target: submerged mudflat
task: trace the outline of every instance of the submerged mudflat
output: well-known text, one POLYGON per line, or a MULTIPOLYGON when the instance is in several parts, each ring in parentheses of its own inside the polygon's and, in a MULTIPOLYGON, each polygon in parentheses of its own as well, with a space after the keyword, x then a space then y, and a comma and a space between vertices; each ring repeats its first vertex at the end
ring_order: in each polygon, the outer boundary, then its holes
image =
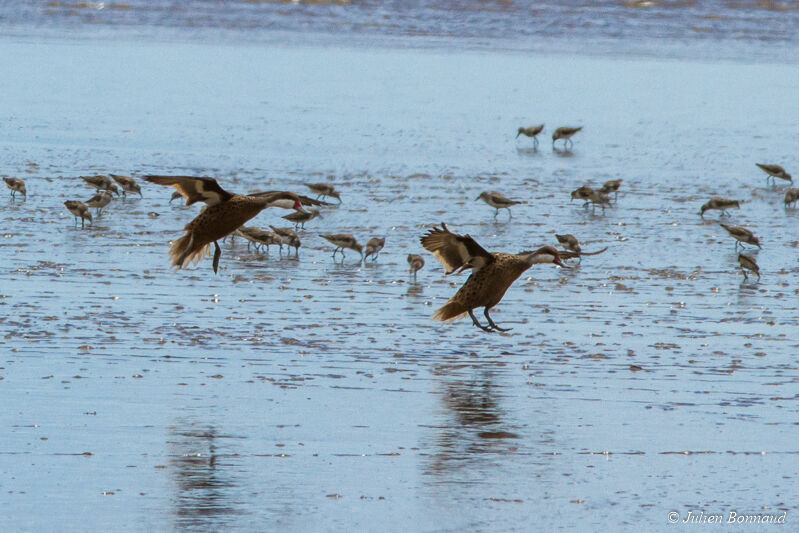
MULTIPOLYGON (((3 40, 5 107, 0 123, 2 174, 27 180, 27 200, 0 199, 0 329, 2 333, 0 483, 3 530, 226 530, 529 530, 666 527, 668 511, 775 512, 795 506, 797 322, 797 212, 782 206, 783 185, 769 186, 755 162, 791 165, 796 149, 796 67, 469 53, 265 46, 3 40), (199 210, 168 203, 171 190, 143 184, 143 199, 116 200, 85 231, 76 226, 62 202, 92 196, 78 176, 112 172, 211 175, 236 193, 279 188, 305 193, 304 182, 330 181, 342 192, 343 203, 306 225, 298 258, 249 251, 241 238, 224 243, 220 274, 213 276, 209 260, 176 273, 168 267, 167 248, 199 210), (536 265, 511 288, 492 316, 512 332, 488 335, 462 321, 441 326, 429 319, 466 278, 446 278, 431 254, 415 282, 407 273, 406 254, 423 252, 417 240, 429 225, 443 221, 491 250, 515 252, 555 242, 554 233, 576 234, 586 250, 610 248, 569 271, 536 265), (742 283, 732 239, 719 226, 716 211, 699 218, 699 206, 715 195, 743 200, 726 220, 750 228, 762 239, 760 283, 742 283), (360 265, 352 252, 339 264, 320 232, 388 239, 378 261, 360 265), (595 211, 568 200, 571 189, 624 179, 617 203, 595 211), (493 219, 493 209, 474 199, 488 189, 528 202, 493 219), (559 125, 585 125, 570 151, 553 151, 547 137, 559 125), (527 139, 514 140, 517 126, 547 123, 537 151, 527 139)), ((278 209, 269 209, 251 223, 286 226, 278 209)))

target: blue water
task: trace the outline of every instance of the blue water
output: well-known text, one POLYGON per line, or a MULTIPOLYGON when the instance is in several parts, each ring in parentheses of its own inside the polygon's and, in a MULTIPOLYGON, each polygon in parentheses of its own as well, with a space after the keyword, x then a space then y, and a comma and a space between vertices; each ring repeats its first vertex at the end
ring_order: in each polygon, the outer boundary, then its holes
MULTIPOLYGON (((783 185, 769 187, 755 162, 777 162, 792 171, 797 147, 797 68, 794 64, 705 61, 474 49, 453 37, 446 48, 424 46, 402 35, 403 46, 350 44, 346 33, 323 46, 242 38, 229 43, 202 42, 178 26, 151 40, 128 30, 77 24, 61 39, 64 22, 44 40, 34 32, 0 39, 2 110, 0 121, 0 174, 27 180, 27 200, 0 199, 0 390, 5 405, 0 414, 0 493, 2 530, 389 531, 667 530, 667 512, 775 512, 785 509, 792 524, 797 492, 792 478, 796 463, 795 353, 798 213, 782 206, 783 185), (303 182, 330 181, 342 192, 343 203, 307 225, 299 260, 249 251, 241 239, 224 244, 220 274, 213 276, 209 260, 176 273, 165 253, 199 209, 168 204, 171 190, 144 183, 144 198, 115 201, 90 229, 75 228, 62 202, 92 195, 78 176, 105 172, 213 175, 229 190, 286 189, 304 193, 303 182), (513 252, 555 242, 555 232, 577 234, 586 250, 610 248, 570 270, 538 265, 519 279, 492 314, 511 333, 487 335, 464 321, 442 325, 429 319, 466 278, 447 278, 429 253, 416 283, 408 276, 405 256, 422 252, 417 238, 441 220, 490 249, 513 252), (719 226, 717 212, 698 217, 699 206, 716 194, 744 200, 728 220, 751 228, 763 241, 761 283, 742 283, 731 240, 719 226), (375 264, 333 263, 325 232, 387 237, 386 249, 375 264), (568 200, 571 189, 624 178, 617 205, 594 212, 568 200), (492 189, 528 203, 514 207, 511 221, 473 198, 492 189), (547 136, 559 125, 583 125, 571 152, 553 151, 547 136), (539 149, 514 135, 518 126, 547 123, 539 149)), ((252 224, 280 224, 282 211, 266 210, 252 224)))

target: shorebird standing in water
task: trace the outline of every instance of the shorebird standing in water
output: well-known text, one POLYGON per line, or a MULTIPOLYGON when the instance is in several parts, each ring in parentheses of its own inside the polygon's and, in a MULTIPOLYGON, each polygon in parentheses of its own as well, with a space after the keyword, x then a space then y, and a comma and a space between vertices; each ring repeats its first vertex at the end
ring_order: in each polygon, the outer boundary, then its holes
POLYGON ((65 201, 64 204, 70 213, 75 216, 75 226, 79 217, 81 220, 81 228, 84 228, 84 223, 87 219, 91 225, 92 223, 92 216, 89 209, 83 202, 77 201, 65 201))
POLYGON ((601 194, 608 195, 612 192, 615 195, 613 200, 617 200, 619 190, 620 186, 623 181, 621 178, 616 180, 611 180, 606 182, 599 191, 601 194))
POLYGON ((552 136, 553 143, 553 147, 555 146, 555 142, 559 139, 564 139, 564 148, 570 145, 573 146, 573 142, 570 138, 583 129, 582 127, 560 127, 555 130, 552 136))
POLYGON ((97 209, 96 213, 98 217, 102 215, 102 209, 108 205, 111 201, 112 197, 111 193, 107 190, 102 190, 96 194, 90 199, 85 203, 89 207, 95 208, 97 209))
POLYGON ((295 228, 299 226, 304 229, 304 224, 309 221, 317 217, 321 217, 319 209, 311 209, 304 212, 296 212, 285 215, 282 218, 295 224, 295 228))
POLYGON ((270 227, 281 240, 283 244, 287 245, 290 249, 291 247, 295 248, 295 254, 298 258, 298 250, 301 245, 301 241, 295 231, 289 228, 277 228, 270 225, 270 227))
POLYGON ((11 198, 14 199, 16 198, 16 193, 19 193, 26 197, 26 188, 25 183, 22 179, 16 178, 3 178, 3 180, 11 191, 11 198))
POLYGON ((538 146, 539 142, 537 138, 538 134, 542 132, 544 128, 544 124, 539 124, 541 125, 526 127, 519 127, 516 137, 517 138, 521 135, 532 138, 535 146, 538 146))
POLYGON ((441 228, 435 227, 421 238, 422 246, 433 254, 446 270, 446 275, 468 269, 473 271, 465 283, 449 301, 433 315, 433 320, 450 321, 468 314, 472 320, 474 325, 485 331, 507 331, 508 329, 499 327, 490 317, 489 310, 500 302, 507 290, 518 277, 533 265, 543 263, 552 263, 563 266, 557 250, 549 245, 534 251, 523 252, 518 254, 496 253, 489 253, 468 235, 464 236, 450 232, 442 222, 441 228), (482 325, 474 315, 473 310, 484 306, 484 315, 489 323, 488 327, 482 325))
POLYGON ((496 192, 482 192, 475 200, 482 200, 496 210, 494 217, 498 216, 499 209, 508 209, 509 217, 513 217, 510 208, 511 206, 524 203, 520 201, 510 200, 500 193, 496 192))
POLYGON ((759 240, 752 232, 742 227, 725 225, 726 224, 719 224, 736 240, 735 245, 736 252, 739 245, 743 248, 742 243, 744 243, 757 246, 759 249, 761 246, 759 240))
POLYGON ((259 246, 266 246, 267 254, 269 253, 269 245, 278 245, 282 254, 283 240, 277 235, 271 231, 267 231, 257 227, 247 226, 242 226, 234 233, 248 241, 248 251, 250 248, 250 243, 252 243, 256 250, 259 250, 259 246))
POLYGON ((759 282, 760 278, 760 274, 759 267, 756 261, 752 256, 744 254, 739 254, 738 259, 741 270, 746 280, 748 280, 747 270, 756 274, 759 282))
POLYGON ((334 185, 327 183, 320 183, 310 184, 306 183, 305 185, 313 192, 311 193, 317 194, 317 199, 320 197, 332 197, 337 199, 341 203, 340 193, 336 191, 334 185))
POLYGON ((567 250, 575 252, 580 255, 581 249, 579 242, 576 237, 570 234, 562 235, 556 234, 555 236, 560 244, 562 244, 567 250))
POLYGON ((126 197, 126 193, 138 194, 143 198, 140 187, 134 178, 129 176, 110 174, 110 177, 121 187, 123 196, 126 197))
POLYGON ((371 254, 373 262, 377 259, 378 255, 383 248, 385 244, 385 238, 375 238, 377 237, 368 240, 365 247, 364 260, 366 260, 371 254))
POLYGON ((108 176, 100 175, 96 175, 94 176, 82 177, 82 180, 87 184, 100 191, 108 191, 119 196, 119 190, 114 184, 108 176))
POLYGON ((578 188, 571 192, 571 199, 570 201, 575 199, 588 201, 594 191, 590 186, 586 184, 578 188))
POLYGON ((703 218, 704 212, 711 210, 721 210, 723 215, 729 215, 725 210, 732 208, 740 208, 740 204, 739 201, 722 198, 714 198, 701 206, 699 215, 703 218))
POLYGON ((418 271, 422 269, 425 263, 423 258, 419 255, 415 254, 409 254, 407 257, 407 261, 410 267, 409 271, 411 272, 415 279, 418 271))
POLYGON ((337 247, 335 248, 333 255, 335 260, 336 253, 340 252, 342 255, 342 262, 345 256, 344 249, 350 249, 358 252, 361 256, 362 261, 364 257, 363 254, 362 247, 351 234, 323 234, 322 237, 337 247))
POLYGON ((767 184, 770 177, 772 184, 775 184, 774 178, 779 178, 787 181, 792 182, 792 177, 781 166, 772 164, 762 164, 756 163, 756 167, 757 166, 767 173, 767 184))
POLYGON ((796 202, 799 200, 799 189, 795 188, 791 188, 786 191, 784 198, 784 202, 786 206, 791 204, 795 204, 791 207, 794 207, 796 202))
POLYGON ((157 176, 152 175, 144 177, 149 182, 165 186, 173 186, 187 199, 186 206, 199 201, 206 203, 207 207, 193 220, 185 226, 186 235, 173 242, 169 253, 172 259, 172 265, 181 269, 186 261, 197 262, 210 253, 210 244, 214 244, 213 269, 217 274, 221 250, 216 241, 232 233, 263 210, 270 207, 276 207, 303 210, 300 197, 292 192, 276 191, 256 196, 233 194, 221 188, 215 179, 211 178, 180 176, 157 176))
POLYGON ((592 210, 595 211, 596 205, 600 205, 604 211, 605 207, 610 205, 610 201, 609 197, 599 191, 592 190, 588 196, 586 204, 583 204, 587 206, 590 203, 592 206, 592 210))

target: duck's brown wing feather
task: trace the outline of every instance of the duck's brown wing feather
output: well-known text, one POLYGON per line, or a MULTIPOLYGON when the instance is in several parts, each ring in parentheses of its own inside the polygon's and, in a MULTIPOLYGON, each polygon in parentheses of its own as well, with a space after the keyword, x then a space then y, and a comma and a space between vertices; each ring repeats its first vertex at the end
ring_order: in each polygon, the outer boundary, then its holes
MULTIPOLYGON (((334 205, 330 203, 318 200, 306 196, 300 195, 296 195, 299 199, 301 205, 306 206, 327 206, 334 205)), ((263 191, 249 194, 248 196, 255 197, 259 197, 266 196, 280 191, 263 191)))
POLYGON ((440 228, 435 227, 420 239, 422 246, 433 254, 446 270, 446 274, 450 274, 460 269, 471 268, 477 271, 495 260, 494 256, 481 247, 475 240, 468 235, 464 236, 449 231, 443 222, 440 228))
POLYGON ((201 201, 210 206, 224 202, 230 199, 234 195, 221 188, 214 178, 183 176, 168 176, 148 175, 143 178, 152 183, 167 186, 172 186, 186 198, 186 205, 190 205, 196 202, 201 201))

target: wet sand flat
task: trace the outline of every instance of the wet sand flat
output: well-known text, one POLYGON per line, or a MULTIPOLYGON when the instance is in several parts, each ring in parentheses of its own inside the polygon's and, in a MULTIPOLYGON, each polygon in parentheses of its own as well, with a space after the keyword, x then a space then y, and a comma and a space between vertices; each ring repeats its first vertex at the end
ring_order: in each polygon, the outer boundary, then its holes
MULTIPOLYGON (((795 160, 799 66, 445 50, 157 42, 4 38, 0 149, 2 174, 27 180, 27 200, 0 199, 0 388, 2 392, 0 470, 2 530, 392 531, 663 530, 670 512, 783 512, 791 524, 797 495, 796 364, 798 211, 783 208, 783 185, 769 186, 755 162, 790 164, 795 160), (331 181, 344 201, 306 225, 298 258, 249 251, 242 239, 224 243, 220 274, 213 276, 209 259, 177 273, 169 268, 166 250, 200 208, 167 203, 172 190, 142 183, 144 197, 115 200, 88 230, 77 228, 62 202, 94 194, 78 176, 106 173, 209 175, 234 192, 287 189, 305 193, 304 182, 331 181), (484 334, 465 320, 441 326, 429 318, 467 278, 449 277, 417 241, 429 225, 443 221, 491 250, 515 252, 557 242, 554 233, 574 233, 588 250, 610 248, 569 270, 540 265, 526 272, 491 314, 510 334, 484 334), (715 195, 744 200, 726 219, 761 236, 761 283, 742 283, 733 241, 719 225, 717 211, 698 217, 699 206, 715 195), (340 265, 319 233, 342 233, 388 239, 378 261, 360 265, 352 251, 340 265), (618 201, 603 211, 568 201, 571 189, 623 178, 618 201), (492 189, 528 202, 498 216, 476 196, 492 189), (584 125, 571 151, 553 151, 548 136, 559 125, 584 125), (542 122, 547 126, 537 151, 516 128, 542 122), (427 263, 414 283, 404 258, 422 252, 427 263)), ((251 224, 286 226, 278 209, 269 209, 251 224)))

